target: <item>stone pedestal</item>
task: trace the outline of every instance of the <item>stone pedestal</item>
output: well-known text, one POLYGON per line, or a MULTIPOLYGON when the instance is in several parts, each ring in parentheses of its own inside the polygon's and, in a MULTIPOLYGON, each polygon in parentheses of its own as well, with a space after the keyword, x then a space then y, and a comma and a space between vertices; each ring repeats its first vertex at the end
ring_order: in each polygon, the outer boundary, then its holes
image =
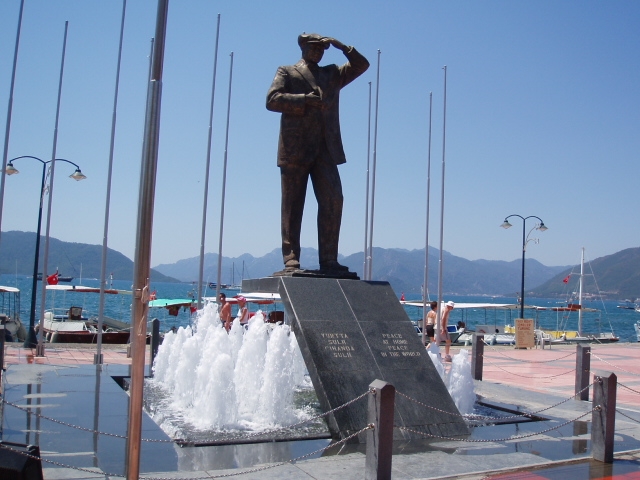
MULTIPOLYGON (((395 407, 395 425, 409 428, 418 432, 447 437, 468 435, 469 431, 398 299, 387 282, 378 282, 323 278, 271 277, 243 281, 243 292, 279 293, 283 302, 285 311, 295 333, 323 411, 333 409, 364 393, 375 379, 381 379, 393 385, 397 392, 395 407), (404 398, 403 394, 440 410, 435 410, 404 398)), ((343 438, 363 428, 367 423, 367 401, 359 401, 328 416, 327 422, 333 438, 343 438)), ((396 428, 393 436, 398 439, 426 438, 425 436, 396 428)))

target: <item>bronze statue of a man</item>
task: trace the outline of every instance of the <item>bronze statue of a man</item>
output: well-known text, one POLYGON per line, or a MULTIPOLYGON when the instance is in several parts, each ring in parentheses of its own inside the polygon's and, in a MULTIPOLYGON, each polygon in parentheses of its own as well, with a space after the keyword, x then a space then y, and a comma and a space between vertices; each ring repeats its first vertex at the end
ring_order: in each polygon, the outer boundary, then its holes
POLYGON ((267 95, 266 106, 268 110, 282 113, 276 165, 280 166, 282 198, 281 212, 282 253, 286 272, 300 269, 300 235, 307 184, 310 177, 318 204, 317 227, 320 271, 330 273, 348 272, 348 268, 339 264, 337 260, 343 201, 342 188, 337 166, 346 162, 340 131, 339 116, 339 100, 340 90, 367 70, 369 63, 355 48, 345 45, 336 39, 315 34, 303 34, 298 37, 298 43, 302 51, 302 58, 296 65, 279 67, 267 95), (330 45, 342 51, 349 61, 343 65, 317 66, 330 45))

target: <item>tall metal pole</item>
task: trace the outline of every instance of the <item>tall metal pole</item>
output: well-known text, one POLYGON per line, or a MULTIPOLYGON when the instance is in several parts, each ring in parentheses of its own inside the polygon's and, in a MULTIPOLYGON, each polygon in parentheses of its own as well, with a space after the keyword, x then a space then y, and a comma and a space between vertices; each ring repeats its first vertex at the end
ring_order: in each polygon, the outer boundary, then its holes
POLYGON ((438 345, 440 341, 441 317, 441 313, 443 302, 443 244, 444 222, 445 179, 445 157, 446 135, 446 113, 447 91, 447 68, 445 64, 443 68, 444 72, 444 93, 443 116, 443 136, 442 159, 441 197, 440 228, 439 259, 438 288, 438 304, 436 320, 436 331, 435 338, 438 345))
POLYGON ((233 64, 233 52, 230 53, 230 71, 229 76, 228 99, 226 125, 225 144, 224 153, 221 201, 220 226, 219 238, 218 261, 218 265, 216 289, 216 301, 218 301, 220 292, 222 259, 223 229, 224 225, 224 211, 225 205, 226 183, 227 162, 228 154, 228 144, 230 117, 231 95, 233 64))
POLYGON ((582 303, 583 287, 584 265, 584 247, 582 247, 581 254, 580 280, 579 285, 579 291, 578 302, 580 306, 578 313, 578 334, 581 338, 582 334, 582 323, 583 319, 582 312, 582 303))
POLYGON ((103 238, 101 262, 100 289, 98 316, 98 322, 97 349, 94 358, 94 364, 102 364, 102 331, 104 316, 106 278, 108 243, 108 235, 111 187, 116 125, 119 84, 124 29, 126 8, 126 0, 123 0, 117 64, 113 105, 108 169, 104 219, 103 238))
POLYGON ((2 217, 4 197, 5 179, 7 164, 11 122, 12 116, 13 95, 14 89, 20 38, 24 0, 21 0, 19 10, 18 21, 11 77, 5 129, 5 136, 3 150, 2 170, 0 173, 0 239, 1 241, 2 225, 2 217))
POLYGON ((147 104, 141 174, 134 266, 131 343, 132 348, 131 379, 126 464, 127 480, 135 480, 139 479, 142 416, 143 410, 143 391, 147 319, 148 313, 149 285, 153 216, 159 139, 163 65, 167 18, 169 0, 158 0, 154 48, 147 104))
POLYGON ((205 174, 204 181, 204 190, 203 201, 201 234, 200 257, 197 296, 197 308, 200 309, 202 304, 203 283, 204 269, 205 247, 206 225, 208 197, 212 136, 215 90, 217 66, 218 46, 220 22, 220 14, 218 14, 217 19, 216 38, 215 42, 211 94, 208 134, 205 174))
POLYGON ((427 308, 428 290, 428 266, 429 262, 428 258, 429 252, 429 234, 430 212, 430 183, 431 161, 431 144, 432 122, 432 92, 429 93, 429 122, 428 145, 427 179, 426 219, 425 260, 423 286, 423 307, 422 330, 422 339, 423 345, 426 345, 426 316, 428 312, 427 308))
MULTIPOLYGON (((42 162, 42 175, 40 191, 40 196, 38 216, 38 221, 36 230, 35 247, 34 262, 31 295, 30 312, 29 325, 26 338, 23 346, 26 348, 35 348, 38 342, 35 330, 36 302, 36 298, 38 275, 38 270, 40 246, 40 241, 42 217, 42 213, 45 193, 45 186, 47 162, 42 162)), ((46 282, 45 276, 41 281, 46 282)))
POLYGON ((364 252, 363 271, 363 277, 365 280, 369 278, 368 273, 368 239, 369 217, 369 193, 370 171, 370 149, 371 141, 370 143, 371 131, 371 99, 372 87, 371 82, 368 82, 369 89, 368 104, 368 122, 367 145, 367 157, 366 180, 365 208, 364 247, 363 254, 364 252))
POLYGON ((378 50, 377 74, 376 79, 376 103, 375 110, 374 133, 373 163, 372 182, 371 205, 370 228, 369 240, 368 267, 368 276, 367 280, 372 280, 373 240, 374 217, 375 199, 376 170, 377 162, 377 143, 378 121, 379 97, 380 60, 382 51, 378 50))
POLYGON ((48 199, 47 220, 45 234, 45 243, 42 274, 42 282, 40 312, 40 326, 39 331, 40 335, 36 351, 36 356, 44 356, 45 352, 44 343, 44 327, 43 323, 45 307, 47 281, 46 283, 47 272, 50 237, 50 224, 52 208, 52 203, 57 144, 59 117, 63 79, 65 57, 68 27, 68 21, 65 21, 64 37, 61 61, 58 91, 53 143, 52 151, 48 191, 48 199))
POLYGON ((525 282, 525 266, 526 240, 526 230, 525 226, 527 221, 523 219, 522 240, 522 251, 521 280, 520 311, 520 318, 524 320, 524 302, 525 292, 524 288, 525 282))

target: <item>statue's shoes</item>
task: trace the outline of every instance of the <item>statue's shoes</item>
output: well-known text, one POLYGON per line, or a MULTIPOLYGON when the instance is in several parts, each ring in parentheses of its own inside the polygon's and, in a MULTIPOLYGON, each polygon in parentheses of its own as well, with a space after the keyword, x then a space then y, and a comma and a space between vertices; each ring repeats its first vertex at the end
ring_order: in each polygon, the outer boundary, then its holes
POLYGON ((348 272, 349 268, 340 264, 336 261, 331 261, 327 262, 324 262, 320 263, 320 270, 323 271, 344 272, 348 272))

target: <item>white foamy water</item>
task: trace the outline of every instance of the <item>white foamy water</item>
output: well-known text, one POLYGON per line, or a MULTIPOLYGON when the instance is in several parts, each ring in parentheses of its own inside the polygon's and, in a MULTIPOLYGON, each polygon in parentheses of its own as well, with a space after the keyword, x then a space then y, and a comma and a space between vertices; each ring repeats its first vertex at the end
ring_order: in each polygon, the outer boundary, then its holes
POLYGON ((152 387, 160 387, 165 394, 162 416, 166 416, 166 412, 178 412, 183 421, 197 429, 206 430, 212 429, 227 430, 243 429, 259 430, 296 423, 308 414, 303 410, 293 408, 293 396, 297 386, 309 384, 305 376, 306 369, 295 336, 287 325, 266 324, 261 311, 250 320, 247 331, 235 320, 228 334, 222 327, 215 304, 207 304, 198 314, 194 327, 181 328, 175 333, 167 333, 155 359, 152 387))
MULTIPOLYGON (((226 432, 242 430, 259 431, 295 424, 316 414, 317 403, 296 338, 289 326, 265 323, 263 313, 258 311, 250 321, 246 330, 236 320, 227 334, 220 321, 215 304, 207 304, 198 314, 193 327, 180 328, 174 333, 167 333, 155 359, 153 379, 149 380, 146 389, 154 399, 148 408, 155 421, 173 438, 209 438, 208 432, 226 432)), ((450 369, 446 372, 439 355, 427 350, 437 370, 462 414, 472 413, 475 400, 469 354, 464 348, 455 356, 450 369)), ((321 421, 319 428, 325 432, 326 428, 321 421)))
POLYGON ((471 361, 469 353, 467 349, 461 349, 458 354, 453 356, 451 367, 447 373, 439 355, 439 349, 435 349, 427 349, 427 352, 440 376, 446 386, 448 391, 461 414, 464 415, 473 413, 476 397, 473 380, 471 372, 471 361))

